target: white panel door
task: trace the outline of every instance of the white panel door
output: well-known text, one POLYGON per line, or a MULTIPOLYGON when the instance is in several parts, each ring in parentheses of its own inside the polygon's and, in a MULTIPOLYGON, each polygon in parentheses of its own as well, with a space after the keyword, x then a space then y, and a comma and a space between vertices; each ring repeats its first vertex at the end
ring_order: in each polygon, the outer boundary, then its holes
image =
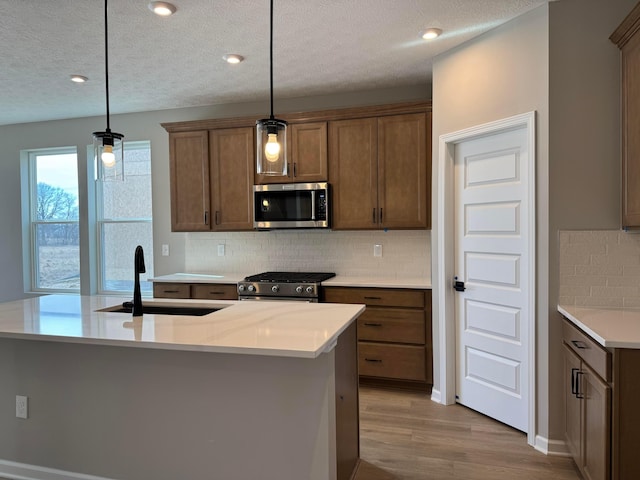
POLYGON ((523 127, 461 142, 455 145, 455 268, 456 280, 463 282, 465 290, 456 292, 456 400, 462 404, 523 431, 528 431, 528 359, 530 308, 529 301, 529 221, 529 166, 527 129, 523 127))

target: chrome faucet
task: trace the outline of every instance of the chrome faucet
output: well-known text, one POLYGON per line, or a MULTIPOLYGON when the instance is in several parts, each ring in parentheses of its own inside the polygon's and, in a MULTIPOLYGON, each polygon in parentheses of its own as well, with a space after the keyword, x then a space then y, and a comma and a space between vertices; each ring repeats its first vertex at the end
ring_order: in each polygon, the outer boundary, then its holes
POLYGON ((139 244, 135 249, 134 262, 135 275, 134 282, 133 305, 132 315, 135 317, 143 315, 143 311, 140 287, 140 273, 146 273, 143 249, 139 244))

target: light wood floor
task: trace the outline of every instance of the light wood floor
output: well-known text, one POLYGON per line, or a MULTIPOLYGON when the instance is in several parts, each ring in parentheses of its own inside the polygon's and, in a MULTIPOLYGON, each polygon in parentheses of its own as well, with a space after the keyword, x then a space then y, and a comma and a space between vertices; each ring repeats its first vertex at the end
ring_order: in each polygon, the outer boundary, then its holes
POLYGON ((431 401, 428 394, 360 387, 360 400, 361 464, 355 480, 438 480, 442 479, 493 480, 580 480, 572 459, 545 455, 527 445, 526 435, 469 409, 459 405, 443 406, 431 401))

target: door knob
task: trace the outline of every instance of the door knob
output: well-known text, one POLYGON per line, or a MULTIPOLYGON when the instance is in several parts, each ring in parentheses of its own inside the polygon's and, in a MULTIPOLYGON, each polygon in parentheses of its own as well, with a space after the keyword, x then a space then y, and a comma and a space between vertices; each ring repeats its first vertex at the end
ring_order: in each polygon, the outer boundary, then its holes
POLYGON ((456 291, 460 292, 464 292, 466 289, 465 285, 463 281, 458 281, 458 277, 454 277, 454 282, 453 287, 456 291))

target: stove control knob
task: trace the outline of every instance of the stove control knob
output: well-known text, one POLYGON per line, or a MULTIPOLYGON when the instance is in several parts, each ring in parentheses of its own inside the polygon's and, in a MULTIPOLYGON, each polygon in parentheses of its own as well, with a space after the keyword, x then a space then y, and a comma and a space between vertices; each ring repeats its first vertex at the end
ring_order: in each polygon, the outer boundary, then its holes
POLYGON ((304 288, 301 286, 297 286, 295 290, 296 292, 296 293, 300 294, 303 293, 304 288))
POLYGON ((313 294, 314 292, 314 288, 313 286, 309 286, 306 288, 306 292, 309 294, 313 294))
POLYGON ((255 289, 254 285, 250 285, 247 287, 248 291, 253 292, 255 291, 255 289))
POLYGON ((238 287, 238 291, 240 292, 244 292, 246 288, 245 285, 239 285, 238 287))
POLYGON ((277 285, 273 285, 271 289, 273 293, 277 293, 280 289, 281 288, 277 285))

